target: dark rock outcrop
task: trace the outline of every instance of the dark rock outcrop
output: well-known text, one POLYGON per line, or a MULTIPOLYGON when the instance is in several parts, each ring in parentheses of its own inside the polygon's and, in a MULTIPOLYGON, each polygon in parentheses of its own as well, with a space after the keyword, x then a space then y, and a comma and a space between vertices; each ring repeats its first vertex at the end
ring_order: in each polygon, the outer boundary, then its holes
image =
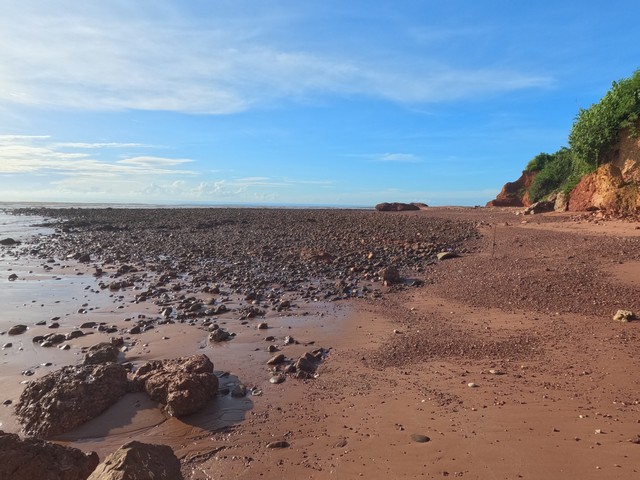
POLYGON ((119 350, 113 343, 103 342, 90 347, 85 356, 83 362, 84 365, 95 365, 117 361, 119 350))
POLYGON ((405 211, 420 210, 420 206, 416 204, 412 203, 403 203, 397 202, 389 203, 385 202, 376 205, 375 208, 378 211, 405 211))
POLYGON ((132 380, 137 387, 145 391, 152 399, 165 405, 164 410, 170 416, 181 416, 196 412, 206 405, 218 392, 218 378, 213 374, 214 365, 205 354, 173 359, 151 361, 140 367, 135 373, 132 380))
POLYGON ((97 467, 88 480, 183 480, 180 468, 180 463, 170 447, 165 445, 146 444, 135 441, 131 441, 125 444, 109 456, 97 467))
POLYGON ((9 480, 86 480, 98 464, 99 460, 96 453, 86 454, 77 449, 47 442, 43 440, 33 439, 20 439, 18 435, 0 431, 0 478, 9 480))
POLYGON ((101 365, 67 366, 30 383, 22 393, 16 408, 16 414, 27 435, 44 438, 60 434, 72 429, 97 416, 122 397, 127 392, 127 371, 123 366, 111 363, 101 365))
POLYGON ((528 194, 528 190, 535 178, 536 172, 531 172, 523 171, 523 172, 519 179, 514 182, 510 182, 506 183, 498 195, 495 199, 487 203, 487 207, 528 207, 531 203, 528 194))

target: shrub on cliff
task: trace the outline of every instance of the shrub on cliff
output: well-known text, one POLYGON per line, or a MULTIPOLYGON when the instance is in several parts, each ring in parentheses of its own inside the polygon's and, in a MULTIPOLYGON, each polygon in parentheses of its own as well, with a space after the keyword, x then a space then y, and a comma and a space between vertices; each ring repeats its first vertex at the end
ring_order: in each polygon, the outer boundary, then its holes
POLYGON ((601 100, 587 109, 580 109, 569 136, 569 143, 574 154, 574 172, 582 175, 595 171, 607 150, 617 141, 621 130, 627 127, 632 135, 637 135, 636 121, 640 118, 640 70, 636 70, 631 77, 613 83, 611 88, 601 100))
POLYGON ((528 166, 533 166, 537 167, 537 173, 529 189, 529 197, 532 202, 536 202, 555 191, 563 189, 571 179, 574 163, 573 155, 570 149, 564 147, 553 154, 540 154, 531 161, 528 166))

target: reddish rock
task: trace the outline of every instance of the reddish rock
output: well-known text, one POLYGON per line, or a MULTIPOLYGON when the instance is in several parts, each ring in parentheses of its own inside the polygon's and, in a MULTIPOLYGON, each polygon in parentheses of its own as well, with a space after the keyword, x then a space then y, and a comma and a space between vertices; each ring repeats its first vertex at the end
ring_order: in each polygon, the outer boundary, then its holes
POLYGON ((569 207, 569 211, 583 211, 595 209, 609 209, 616 210, 618 192, 619 192, 624 183, 620 169, 612 164, 608 163, 603 165, 594 173, 584 176, 570 194, 569 207))
POLYGON ((122 365, 109 363, 101 365, 67 366, 30 383, 22 393, 16 408, 16 414, 27 435, 44 438, 60 434, 72 429, 97 416, 122 397, 127 392, 127 371, 122 365))
POLYGON ((95 470, 87 480, 179 480, 183 479, 180 469, 180 463, 171 448, 165 445, 146 444, 135 441, 131 441, 125 444, 105 459, 95 470))
POLYGON ((170 416, 181 416, 196 412, 206 405, 218 392, 218 380, 213 372, 214 366, 207 356, 202 354, 188 357, 183 357, 175 359, 151 361, 140 367, 133 376, 132 381, 145 391, 152 399, 165 405, 164 410, 170 416))
POLYGON ((528 194, 528 190, 532 183, 537 172, 531 172, 523 171, 523 172, 520 178, 514 182, 510 182, 506 183, 498 195, 495 199, 487 203, 487 207, 528 207, 531 203, 528 194))
POLYGON ((86 454, 78 449, 51 443, 36 439, 20 439, 18 435, 7 433, 0 431, 0 478, 10 480, 86 480, 96 467, 99 461, 96 453, 86 454))

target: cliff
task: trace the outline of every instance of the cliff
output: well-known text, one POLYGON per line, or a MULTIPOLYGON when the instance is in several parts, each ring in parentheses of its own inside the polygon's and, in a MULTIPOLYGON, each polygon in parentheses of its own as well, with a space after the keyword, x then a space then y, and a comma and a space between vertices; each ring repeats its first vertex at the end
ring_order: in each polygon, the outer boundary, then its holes
POLYGON ((496 198, 487 203, 487 206, 500 207, 527 207, 531 204, 528 191, 535 177, 535 172, 523 171, 521 176, 514 182, 510 182, 506 183, 496 198))
MULTIPOLYGON (((575 187, 568 192, 569 202, 556 203, 556 210, 567 210, 575 212, 599 209, 614 214, 625 214, 636 213, 640 208, 640 136, 632 134, 630 129, 626 128, 619 132, 618 140, 600 156, 600 165, 595 171, 580 178, 575 187)), ((507 182, 495 200, 488 202, 487 206, 501 206, 528 207, 532 202, 530 198, 530 190, 539 171, 525 171, 516 182, 507 182)), ((554 201, 558 195, 550 194, 547 198, 554 201)), ((636 128, 640 131, 640 119, 636 128)))

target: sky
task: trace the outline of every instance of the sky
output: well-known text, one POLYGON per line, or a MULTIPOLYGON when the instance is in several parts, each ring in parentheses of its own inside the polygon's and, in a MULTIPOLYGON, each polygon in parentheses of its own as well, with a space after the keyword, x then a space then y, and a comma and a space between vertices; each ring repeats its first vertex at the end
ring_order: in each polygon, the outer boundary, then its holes
POLYGON ((481 205, 494 198, 504 183, 516 179, 530 159, 541 152, 554 152, 564 145, 578 110, 597 102, 615 81, 629 76, 640 67, 640 43, 634 19, 640 18, 640 1, 585 1, 349 0, 125 0, 0 0, 0 201, 102 203, 370 206, 385 201, 424 202, 430 205, 481 205))

